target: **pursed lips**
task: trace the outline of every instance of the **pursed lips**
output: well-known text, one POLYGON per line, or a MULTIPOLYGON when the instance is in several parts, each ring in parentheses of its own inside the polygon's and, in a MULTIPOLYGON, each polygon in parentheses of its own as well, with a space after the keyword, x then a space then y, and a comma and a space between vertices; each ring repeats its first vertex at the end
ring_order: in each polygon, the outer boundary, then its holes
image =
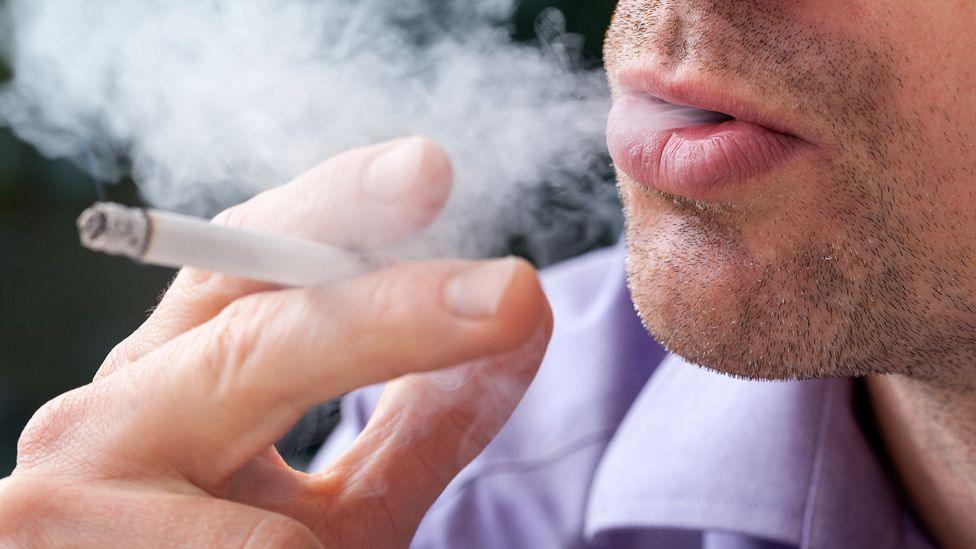
POLYGON ((678 75, 672 72, 632 66, 614 74, 617 93, 608 123, 608 147, 618 168, 639 183, 662 192, 705 201, 728 196, 731 187, 744 184, 788 161, 806 148, 808 144, 785 128, 773 114, 756 107, 729 87, 709 81, 698 72, 678 75), (682 107, 687 111, 700 113, 696 119, 684 124, 677 120, 670 124, 661 120, 661 102, 682 107))

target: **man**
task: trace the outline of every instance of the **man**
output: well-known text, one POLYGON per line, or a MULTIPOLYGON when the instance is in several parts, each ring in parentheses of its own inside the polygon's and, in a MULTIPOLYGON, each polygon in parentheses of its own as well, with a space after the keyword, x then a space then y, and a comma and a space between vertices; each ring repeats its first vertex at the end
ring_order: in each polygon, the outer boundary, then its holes
MULTIPOLYGON (((606 58, 616 101, 608 133, 627 216, 626 291, 622 250, 603 251, 556 268, 544 278, 559 323, 543 367, 509 422, 505 423, 535 373, 551 331, 550 310, 529 267, 517 261, 414 263, 316 290, 283 290, 188 270, 181 273, 148 322, 110 355, 94 383, 45 405, 22 436, 17 471, 0 485, 0 530, 8 543, 28 545, 275 545, 355 547, 420 546, 469 547, 970 547, 976 540, 976 279, 973 243, 976 230, 976 99, 971 61, 976 45, 976 7, 968 2, 623 0, 610 30, 606 58), (393 378, 376 406, 373 388, 346 399, 344 423, 311 476, 289 470, 270 446, 309 405, 354 388, 393 378), (648 114, 657 100, 721 113, 734 120, 656 133, 648 114), (817 380, 774 383, 739 380, 689 365, 679 357, 734 377, 817 380), (634 305, 648 330, 675 354, 669 356, 646 335, 633 311, 634 305)), ((363 247, 397 240, 426 224, 438 211, 450 187, 450 164, 436 144, 416 137, 344 155, 217 218, 219 222, 363 247)))

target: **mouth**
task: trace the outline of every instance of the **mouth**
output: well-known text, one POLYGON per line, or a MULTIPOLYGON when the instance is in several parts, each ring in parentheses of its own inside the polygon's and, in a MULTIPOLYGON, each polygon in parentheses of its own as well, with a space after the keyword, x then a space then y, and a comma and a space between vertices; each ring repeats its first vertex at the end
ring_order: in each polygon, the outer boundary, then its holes
POLYGON ((703 201, 732 200, 750 184, 757 182, 762 175, 787 163, 808 148, 808 143, 790 132, 772 113, 736 94, 729 88, 695 78, 676 79, 655 71, 625 69, 616 75, 617 92, 608 122, 607 137, 611 156, 619 169, 639 184, 664 193, 703 201))

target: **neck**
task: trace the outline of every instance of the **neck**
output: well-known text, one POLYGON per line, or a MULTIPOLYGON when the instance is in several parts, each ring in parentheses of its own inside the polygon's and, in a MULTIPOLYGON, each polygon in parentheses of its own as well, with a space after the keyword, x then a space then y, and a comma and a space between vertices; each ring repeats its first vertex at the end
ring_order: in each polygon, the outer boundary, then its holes
POLYGON ((976 389, 949 387, 943 383, 923 381, 901 376, 875 376, 868 379, 872 407, 890 456, 917 513, 938 543, 947 547, 976 547, 976 418, 976 389))

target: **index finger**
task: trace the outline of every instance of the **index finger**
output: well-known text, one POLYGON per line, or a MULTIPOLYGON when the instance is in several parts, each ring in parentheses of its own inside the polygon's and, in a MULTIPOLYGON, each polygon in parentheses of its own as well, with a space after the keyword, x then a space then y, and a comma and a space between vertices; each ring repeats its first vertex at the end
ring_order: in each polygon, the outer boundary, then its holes
MULTIPOLYGON (((312 169, 288 184, 263 193, 218 215, 214 223, 300 237, 354 249, 368 249, 390 244, 410 236, 430 223, 441 210, 450 192, 453 176, 452 167, 445 151, 434 141, 416 136, 341 154, 312 169)), ((96 379, 109 375, 124 365, 136 360, 173 338, 209 320, 230 303, 248 294, 274 289, 270 284, 188 269, 181 271, 148 320, 129 337, 114 349, 96 375, 96 379)))

